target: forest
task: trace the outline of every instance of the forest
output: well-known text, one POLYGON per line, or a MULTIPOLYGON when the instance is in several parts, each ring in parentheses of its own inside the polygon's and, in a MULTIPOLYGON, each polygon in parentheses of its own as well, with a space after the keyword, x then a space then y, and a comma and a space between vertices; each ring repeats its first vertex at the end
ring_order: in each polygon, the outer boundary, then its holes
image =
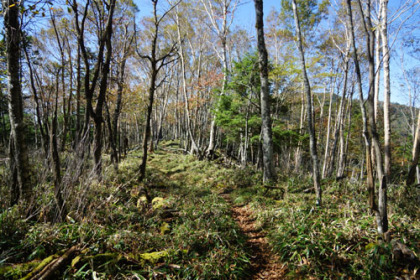
POLYGON ((0 279, 420 279, 420 2, 415 0, 82 0, 2 0, 0 43, 0 279))

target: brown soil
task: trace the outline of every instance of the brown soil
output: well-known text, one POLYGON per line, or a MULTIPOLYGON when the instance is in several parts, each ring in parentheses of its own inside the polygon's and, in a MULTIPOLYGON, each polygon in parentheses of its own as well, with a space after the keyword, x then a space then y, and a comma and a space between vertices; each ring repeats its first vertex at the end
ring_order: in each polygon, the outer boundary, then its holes
MULTIPOLYGON (((252 211, 246 206, 232 206, 232 215, 238 224, 244 234, 248 237, 247 244, 249 248, 251 257, 250 259, 251 263, 251 279, 263 279, 265 280, 284 279, 287 272, 287 268, 286 265, 281 263, 278 258, 271 250, 264 232, 260 230, 256 229, 255 220, 252 211)), ((229 195, 223 194, 224 199, 230 203, 231 203, 229 195)))

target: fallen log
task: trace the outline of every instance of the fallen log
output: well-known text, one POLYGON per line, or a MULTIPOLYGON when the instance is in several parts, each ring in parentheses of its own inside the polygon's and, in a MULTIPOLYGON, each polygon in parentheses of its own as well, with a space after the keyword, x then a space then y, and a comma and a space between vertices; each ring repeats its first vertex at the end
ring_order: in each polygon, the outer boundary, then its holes
POLYGON ((56 258, 60 256, 58 254, 54 254, 42 260, 33 270, 28 273, 25 277, 21 278, 21 280, 26 280, 30 279, 40 272, 41 271, 56 258))
POLYGON ((66 251, 63 255, 52 261, 47 264, 41 271, 30 278, 28 279, 35 280, 39 280, 56 279, 56 272, 57 272, 62 269, 65 265, 71 261, 72 257, 80 251, 79 245, 75 245, 66 251))

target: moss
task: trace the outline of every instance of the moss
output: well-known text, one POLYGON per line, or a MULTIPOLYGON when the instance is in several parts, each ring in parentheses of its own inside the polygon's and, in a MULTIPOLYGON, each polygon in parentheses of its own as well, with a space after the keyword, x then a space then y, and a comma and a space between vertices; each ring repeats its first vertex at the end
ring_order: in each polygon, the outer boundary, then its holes
POLYGON ((166 233, 170 232, 170 225, 168 223, 164 222, 160 228, 160 231, 162 235, 166 234, 166 233))
POLYGON ((80 256, 76 256, 71 262, 71 267, 74 268, 76 267, 77 263, 79 263, 79 262, 82 258, 82 256, 78 255, 80 256))
POLYGON ((0 267, 0 275, 2 275, 7 279, 18 279, 20 278, 29 271, 33 269, 35 267, 37 267, 40 262, 40 260, 33 260, 33 261, 25 263, 8 266, 0 267))
POLYGON ((165 201, 164 198, 160 197, 155 197, 152 201, 152 206, 154 210, 160 209, 161 208, 165 205, 165 201))
POLYGON ((57 253, 46 258, 39 263, 38 266, 29 273, 24 277, 20 280, 24 280, 32 278, 33 276, 39 272, 46 266, 50 263, 56 258, 58 257, 57 253))
POLYGON ((109 262, 118 262, 122 257, 122 255, 118 253, 101 253, 103 254, 98 254, 92 257, 94 264, 98 265, 109 262))
POLYGON ((163 250, 165 251, 154 252, 148 253, 144 253, 139 255, 140 259, 146 262, 154 264, 161 260, 162 259, 169 256, 169 251, 167 250, 163 250))

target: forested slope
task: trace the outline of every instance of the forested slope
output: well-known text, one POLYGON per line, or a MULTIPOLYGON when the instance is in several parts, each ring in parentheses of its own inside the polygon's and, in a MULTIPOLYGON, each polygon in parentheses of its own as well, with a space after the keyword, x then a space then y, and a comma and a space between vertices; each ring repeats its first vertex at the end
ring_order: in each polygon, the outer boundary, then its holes
MULTIPOLYGON (((253 170, 228 167, 222 159, 218 163, 198 160, 182 153, 177 143, 163 143, 162 148, 150 154, 147 177, 140 185, 134 180, 141 157, 138 151, 130 152, 121 163, 117 174, 111 165, 106 168, 103 182, 80 182, 80 189, 68 201, 69 213, 64 223, 42 223, 53 213, 50 205, 44 205, 40 214, 26 219, 20 217, 18 205, 1 215, 1 279, 29 279, 38 273, 51 271, 53 279, 68 277, 78 279, 91 278, 93 274, 98 278, 154 278, 245 279, 265 275, 265 279, 300 278, 339 278, 390 279, 398 275, 415 276, 416 261, 392 251, 393 247, 378 238, 373 227, 374 222, 364 202, 365 196, 357 183, 325 181, 325 208, 316 208, 312 203, 314 195, 310 189, 310 181, 288 177, 280 178, 277 189, 266 189, 260 182, 260 174, 253 170), (48 266, 71 248, 76 249, 59 267, 48 266)), ((390 206, 390 238, 403 243, 417 255, 420 232, 418 205, 407 188, 392 188, 390 206)), ((40 206, 48 198, 48 191, 35 200, 40 206)))
POLYGON ((420 181, 419 30, 420 0, 351 0, 339 1, 317 0, 246 1, 238 0, 3 0, 1 5, 0 64, 0 277, 34 279, 85 278, 276 279, 288 278, 367 279, 418 278, 420 181))

